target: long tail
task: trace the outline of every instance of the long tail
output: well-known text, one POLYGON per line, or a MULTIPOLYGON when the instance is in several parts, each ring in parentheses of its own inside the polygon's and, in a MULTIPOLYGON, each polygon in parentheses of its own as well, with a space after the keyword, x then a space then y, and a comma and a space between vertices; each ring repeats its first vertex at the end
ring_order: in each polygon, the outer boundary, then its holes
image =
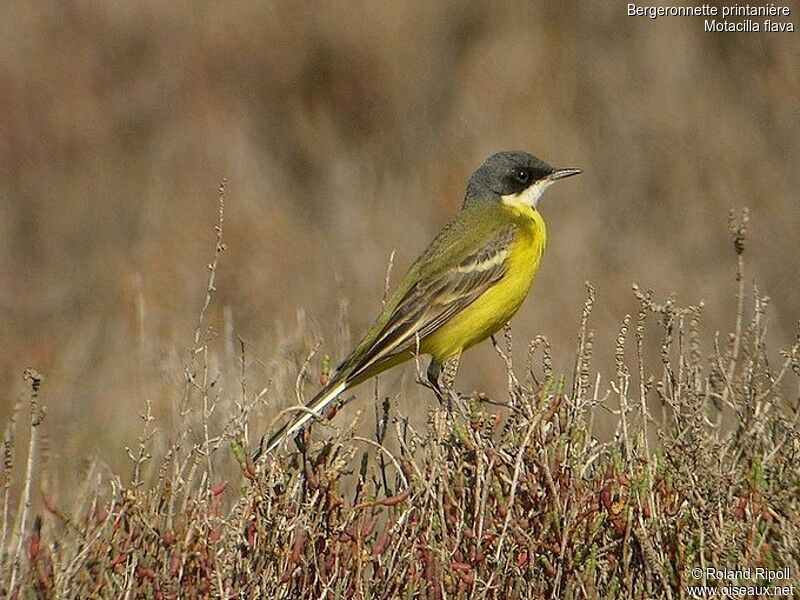
POLYGON ((292 435, 311 419, 320 415, 325 408, 339 395, 347 389, 348 385, 346 380, 335 380, 326 386, 311 400, 305 406, 301 413, 296 415, 288 422, 280 427, 269 439, 265 445, 263 442, 253 457, 256 461, 263 454, 269 454, 279 446, 283 440, 292 435))

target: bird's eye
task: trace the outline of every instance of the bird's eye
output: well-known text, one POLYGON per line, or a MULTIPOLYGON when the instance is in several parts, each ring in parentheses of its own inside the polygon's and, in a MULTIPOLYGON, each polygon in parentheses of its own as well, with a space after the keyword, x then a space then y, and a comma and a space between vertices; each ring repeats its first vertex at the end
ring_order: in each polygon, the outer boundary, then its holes
POLYGON ((515 178, 519 183, 524 184, 528 183, 530 176, 530 172, 524 169, 520 169, 515 172, 515 178))

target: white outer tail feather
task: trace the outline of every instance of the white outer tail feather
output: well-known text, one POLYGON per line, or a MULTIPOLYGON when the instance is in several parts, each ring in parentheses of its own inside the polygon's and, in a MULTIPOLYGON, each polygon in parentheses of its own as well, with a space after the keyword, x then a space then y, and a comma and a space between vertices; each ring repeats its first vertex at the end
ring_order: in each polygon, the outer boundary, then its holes
POLYGON ((269 454, 279 446, 283 441, 291 436, 296 432, 311 419, 315 416, 320 416, 325 407, 328 405, 348 387, 345 381, 341 383, 322 395, 315 398, 306 406, 304 411, 286 426, 277 432, 264 451, 265 454, 269 454))

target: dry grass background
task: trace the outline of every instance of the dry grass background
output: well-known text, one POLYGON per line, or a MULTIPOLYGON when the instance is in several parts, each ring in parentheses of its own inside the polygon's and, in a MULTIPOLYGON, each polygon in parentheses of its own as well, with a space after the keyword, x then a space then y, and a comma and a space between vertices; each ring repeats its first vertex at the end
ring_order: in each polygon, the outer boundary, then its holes
MULTIPOLYGON (((615 345, 622 317, 640 310, 630 283, 654 289, 661 302, 673 290, 683 304, 707 303, 699 328, 709 353, 714 331, 731 332, 736 313, 734 266, 724 219, 729 207, 751 207, 746 286, 772 298, 765 315, 773 365, 794 341, 800 309, 800 265, 794 256, 800 236, 797 159, 800 143, 800 49, 796 34, 703 34, 701 20, 627 18, 622 3, 429 3, 411 2, 202 5, 183 3, 9 3, 0 7, 0 328, 0 422, 8 425, 16 400, 27 398, 26 366, 45 374, 42 390, 47 406, 33 495, 36 512, 46 496, 63 505, 75 500, 89 465, 129 488, 133 470, 123 446, 135 447, 148 400, 158 428, 152 452, 160 457, 184 433, 179 407, 186 385, 187 347, 207 348, 209 372, 227 403, 268 388, 250 415, 250 428, 264 428, 278 408, 295 402, 295 378, 311 348, 324 339, 309 367, 307 392, 316 387, 324 354, 340 359, 378 310, 389 255, 396 249, 395 279, 458 206, 468 174, 491 152, 509 147, 528 150, 555 164, 583 167, 585 175, 549 192, 542 206, 552 237, 535 289, 513 324, 516 341, 547 335, 556 373, 571 373, 585 279, 595 283, 597 297, 593 316, 595 367, 606 381, 618 372, 615 345), (197 342, 192 342, 206 285, 218 180, 227 178, 225 241, 216 287, 197 342)), ((466 357, 458 387, 505 395, 507 372, 488 343, 466 357)), ((413 368, 382 378, 381 389, 404 397, 396 407, 423 429, 431 398, 413 386, 413 368)), ((620 419, 601 412, 593 426, 602 439, 609 439, 620 419)), ((649 336, 642 352, 659 365, 661 338, 649 336)), ((235 463, 228 455, 216 471, 220 481, 235 463)), ((15 469, 12 499, 20 493, 23 469, 15 469)), ((229 414, 216 414, 214 424, 227 431, 229 414)), ((22 457, 28 440, 19 432, 15 448, 22 457)), ((358 396, 369 399, 373 388, 364 385, 358 396)), ((357 404, 338 418, 349 423, 357 404)), ((369 413, 360 431, 374 427, 369 413)))

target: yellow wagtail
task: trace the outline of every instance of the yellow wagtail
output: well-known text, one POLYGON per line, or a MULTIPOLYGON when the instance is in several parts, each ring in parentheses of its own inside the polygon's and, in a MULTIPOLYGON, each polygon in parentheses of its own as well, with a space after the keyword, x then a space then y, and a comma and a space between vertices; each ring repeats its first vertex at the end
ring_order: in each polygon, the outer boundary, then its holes
POLYGON ((471 176, 460 213, 444 227, 410 268, 373 325, 319 393, 290 421, 281 427, 257 453, 270 452, 346 390, 416 355, 428 353, 432 357, 427 372, 428 381, 440 397, 442 389, 451 390, 460 355, 465 350, 497 332, 517 311, 527 294, 539 267, 546 240, 546 226, 536 207, 542 193, 557 180, 581 173, 578 168, 554 168, 530 154, 513 150, 492 155, 471 176))

